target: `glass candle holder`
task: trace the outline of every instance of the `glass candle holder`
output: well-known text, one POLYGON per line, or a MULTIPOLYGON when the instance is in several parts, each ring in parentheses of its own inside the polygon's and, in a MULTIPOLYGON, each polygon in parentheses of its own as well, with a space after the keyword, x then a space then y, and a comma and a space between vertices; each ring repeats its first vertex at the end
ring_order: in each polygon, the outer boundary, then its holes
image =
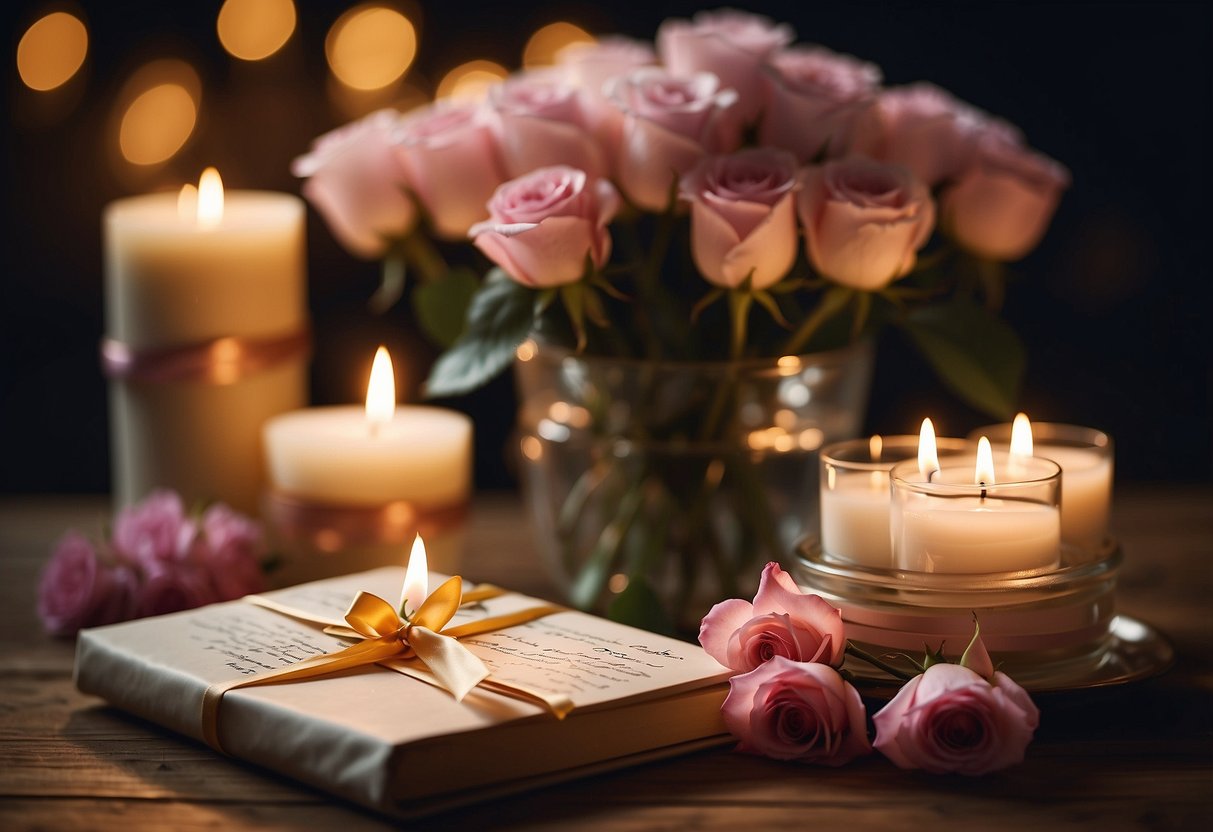
POLYGON ((1057 569, 1060 565, 1060 512, 1061 468, 1054 462, 1041 458, 1013 459, 1007 453, 992 454, 993 472, 1013 480, 1001 481, 992 475, 987 482, 975 483, 979 460, 974 454, 948 457, 941 468, 924 477, 915 461, 900 462, 891 469, 892 497, 890 520, 894 568, 911 572, 975 575, 1002 574, 1031 575, 1057 569))
MULTIPOLYGON (((889 568, 893 566, 890 526, 890 471, 896 463, 917 458, 919 439, 917 435, 876 436, 833 443, 822 449, 820 460, 820 511, 821 547, 826 557, 842 562, 872 568, 889 568)), ((954 456, 969 450, 967 443, 962 439, 940 438, 936 440, 938 454, 942 457, 954 456)))
MULTIPOLYGON (((1044 422, 1032 424, 1034 456, 1051 460, 1059 465, 1063 473, 1061 491, 1061 542, 1074 549, 1069 555, 1085 563, 1115 547, 1108 534, 1114 466, 1113 442, 1106 433, 1092 428, 1065 424, 1044 422)), ((985 435, 995 448, 1005 450, 1009 447, 1012 425, 1008 423, 979 428, 970 434, 970 439, 985 435)))

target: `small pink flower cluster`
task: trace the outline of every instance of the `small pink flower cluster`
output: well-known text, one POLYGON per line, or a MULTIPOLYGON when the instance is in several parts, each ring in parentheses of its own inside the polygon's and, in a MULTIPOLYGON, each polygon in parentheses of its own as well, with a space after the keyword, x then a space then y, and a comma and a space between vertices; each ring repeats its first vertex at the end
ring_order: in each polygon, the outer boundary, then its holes
POLYGON ((706 652, 737 673, 730 681, 730 692, 722 708, 725 724, 740 741, 739 750, 780 759, 838 766, 877 749, 900 768, 979 776, 1020 762, 1039 722, 1039 712, 1026 692, 1006 675, 995 670, 978 636, 959 664, 935 663, 905 684, 895 697, 873 717, 876 739, 869 743, 864 705, 856 689, 839 673, 846 647, 840 612, 818 596, 803 594, 788 575, 773 562, 765 568, 753 604, 736 598, 717 604, 703 620, 699 639, 706 652))
POLYGON ((937 224, 960 245, 991 260, 1019 260, 1040 241, 1069 178, 1063 167, 1027 147, 1016 129, 928 84, 881 89, 881 71, 872 64, 816 46, 794 45, 791 28, 745 12, 724 10, 663 22, 654 45, 616 37, 565 51, 552 68, 518 73, 491 89, 485 102, 440 100, 402 116, 386 109, 324 136, 294 166, 295 174, 309 178, 303 190, 351 252, 369 258, 383 256, 391 240, 410 233, 423 213, 441 238, 475 237, 476 244, 515 279, 529 286, 559 286, 581 277, 587 258, 600 268, 611 252, 607 227, 620 203, 615 188, 642 211, 663 212, 673 192, 693 207, 693 259, 708 282, 735 289, 750 275, 753 289, 765 289, 783 278, 793 266, 803 228, 807 256, 818 273, 840 285, 875 291, 907 273, 937 224), (741 149, 748 127, 755 127, 759 148, 741 149))
POLYGON ((163 489, 118 512, 109 539, 97 544, 72 529, 58 541, 40 581, 37 610, 47 632, 66 637, 85 627, 188 609, 219 601, 232 600, 260 590, 264 586, 260 562, 265 552, 260 526, 223 504, 213 504, 197 517, 188 515, 178 494, 163 489))

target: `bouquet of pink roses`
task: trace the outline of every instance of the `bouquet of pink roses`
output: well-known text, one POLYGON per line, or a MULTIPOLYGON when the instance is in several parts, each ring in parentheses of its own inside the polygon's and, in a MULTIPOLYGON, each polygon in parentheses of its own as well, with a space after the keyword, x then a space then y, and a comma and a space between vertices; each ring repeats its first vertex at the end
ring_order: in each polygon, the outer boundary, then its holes
POLYGON ((404 114, 383 110, 323 137, 294 166, 306 194, 353 253, 383 260, 397 292, 406 268, 420 275, 413 304, 423 329, 447 348, 426 385, 431 396, 465 393, 508 365, 518 345, 530 335, 592 354, 698 360, 794 354, 835 346, 889 322, 903 328, 952 390, 970 403, 999 416, 1010 411, 1023 357, 1015 335, 995 315, 1003 293, 1000 263, 1021 258, 1040 241, 1069 177, 1063 167, 1026 147, 1018 130, 926 83, 883 89, 877 66, 821 47, 795 44, 791 28, 745 12, 719 11, 662 24, 655 46, 616 37, 566 49, 554 67, 515 74, 491 90, 483 102, 441 100, 404 114), (482 285, 466 268, 450 269, 431 238, 471 241, 494 265, 482 285))

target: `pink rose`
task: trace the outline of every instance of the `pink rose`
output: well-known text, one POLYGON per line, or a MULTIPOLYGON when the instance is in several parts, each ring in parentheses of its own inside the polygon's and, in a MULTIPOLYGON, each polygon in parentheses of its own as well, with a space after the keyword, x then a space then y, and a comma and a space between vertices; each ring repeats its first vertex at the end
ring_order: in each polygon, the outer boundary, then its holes
POLYGON ((232 600, 262 590, 264 583, 259 561, 264 553, 263 537, 259 525, 223 504, 214 504, 202 515, 201 524, 205 545, 201 551, 201 563, 209 572, 219 600, 232 600))
POLYGON ((293 175, 307 178, 302 191, 322 215, 341 244, 357 256, 375 260, 384 254, 391 239, 406 236, 415 226, 417 212, 406 192, 405 174, 390 146, 398 115, 394 110, 381 110, 316 139, 309 153, 294 160, 292 168, 293 175))
POLYGON ((607 97, 605 90, 608 81, 618 76, 626 75, 635 69, 657 63, 652 44, 619 36, 608 36, 594 43, 585 42, 575 43, 560 51, 557 58, 559 71, 565 81, 580 90, 587 123, 607 158, 608 167, 614 170, 616 162, 614 156, 620 146, 623 124, 623 115, 607 97))
POLYGON ((156 490, 140 502, 122 509, 115 520, 112 537, 113 546, 118 557, 127 563, 145 565, 152 563, 185 561, 190 558, 197 531, 195 523, 187 517, 180 496, 170 490, 156 490))
POLYGON ((750 276, 752 289, 765 289, 782 279, 794 264, 797 250, 797 233, 794 196, 798 186, 795 158, 787 152, 768 148, 754 148, 723 156, 706 157, 682 179, 680 196, 692 204, 692 255, 698 269, 710 283, 727 288, 738 288, 750 276))
POLYGON ((935 208, 926 185, 916 179, 904 168, 856 157, 805 168, 798 205, 801 222, 805 230, 808 256, 817 271, 834 282, 857 289, 873 291, 906 274, 916 262, 916 253, 927 241, 934 226, 935 208))
POLYGON ((729 731, 740 739, 738 750, 782 760, 794 760, 830 766, 841 766, 872 751, 866 732, 865 710, 858 692, 831 667, 816 663, 800 663, 779 655, 757 668, 730 680, 730 691, 722 707, 722 716, 729 731))
POLYGON ((970 165, 979 137, 991 132, 1011 140, 1018 139, 1018 131, 1012 126, 960 101, 942 89, 929 83, 918 84, 885 90, 878 97, 876 107, 862 118, 857 129, 856 149, 860 152, 891 163, 903 165, 930 187, 957 176, 970 165))
POLYGON ((841 613, 817 595, 803 593, 790 577, 774 562, 764 568, 753 603, 738 599, 730 599, 715 605, 702 621, 699 640, 705 651, 719 662, 739 673, 748 672, 777 657, 796 662, 815 662, 838 667, 843 661, 846 644, 841 613))
POLYGON ((40 580, 37 607, 38 614, 47 632, 60 636, 73 635, 82 627, 106 624, 124 619, 129 614, 135 577, 127 567, 109 567, 101 562, 92 544, 77 532, 68 532, 58 541, 40 580))
POLYGON ((136 613, 138 617, 158 615, 199 607, 214 602, 218 599, 213 588, 210 576, 201 566, 185 563, 171 564, 151 564, 144 570, 143 579, 136 601, 136 613))
POLYGON ((936 664, 905 684, 894 698, 873 718, 876 728, 875 747, 900 768, 925 770, 934 773, 986 774, 1020 762, 1039 722, 1039 712, 1026 692, 1003 673, 995 672, 990 682, 968 668, 952 664, 936 664))
POLYGON ((425 209, 437 234, 445 239, 463 239, 473 223, 486 218, 485 204, 496 187, 506 178, 495 136, 478 105, 444 100, 413 111, 400 119, 393 134, 395 154, 415 195, 425 209))
POLYGON ((490 219, 472 227, 469 232, 476 246, 517 281, 528 286, 546 288, 578 281, 585 269, 587 254, 596 267, 601 267, 610 255, 611 241, 607 226, 619 208, 619 198, 614 188, 606 180, 591 180, 585 172, 564 166, 542 168, 497 187, 488 205, 490 219))
POLYGON ((946 190, 941 198, 941 224, 960 245, 984 257, 1004 261, 1018 260, 1034 248, 1042 237, 1055 211, 1062 192, 1069 184, 1069 174, 1063 166, 997 134, 982 137, 978 143, 974 161, 953 187, 946 190))
POLYGON ((791 43, 794 38, 794 31, 785 24, 774 24, 769 18, 734 10, 696 13, 692 21, 669 19, 660 26, 657 37, 658 47, 663 62, 674 75, 687 76, 697 72, 711 72, 720 78, 722 87, 734 89, 739 95, 738 112, 742 120, 751 121, 762 106, 762 89, 759 69, 771 54, 791 43))
POLYGON ((605 176, 608 171, 605 154, 597 141, 579 90, 561 79, 555 71, 517 75, 491 88, 488 97, 488 104, 494 114, 496 129, 508 177, 517 177, 545 166, 564 165, 582 170, 595 177, 605 176))
POLYGON ((842 156, 850 149, 857 120, 875 104, 875 94, 881 80, 880 70, 874 65, 818 47, 799 46, 787 49, 773 55, 763 70, 766 106, 760 126, 759 137, 762 144, 776 146, 793 152, 801 162, 812 161, 823 152, 832 157, 842 156))
POLYGON ((707 153, 728 152, 739 144, 739 135, 732 120, 725 117, 738 98, 733 90, 721 90, 717 76, 704 72, 680 79, 660 67, 640 69, 611 81, 607 87, 607 95, 622 118, 617 149, 614 153, 618 181, 629 198, 640 207, 654 212, 666 209, 673 179, 693 167, 707 153))

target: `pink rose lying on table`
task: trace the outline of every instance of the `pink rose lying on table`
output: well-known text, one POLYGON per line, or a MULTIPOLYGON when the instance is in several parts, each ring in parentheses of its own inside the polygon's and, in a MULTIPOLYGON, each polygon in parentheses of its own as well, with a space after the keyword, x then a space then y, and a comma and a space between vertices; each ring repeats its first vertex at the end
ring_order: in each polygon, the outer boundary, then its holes
POLYGON ((784 760, 794 760, 838 767, 872 751, 866 732, 865 710, 857 691, 832 668, 822 664, 797 662, 782 656, 776 656, 756 669, 730 679, 730 691, 722 707, 722 715, 727 728, 741 741, 737 750, 784 760))
POLYGON ((391 239, 406 236, 416 224, 417 210, 406 192, 405 174, 392 149, 392 138, 398 114, 391 110, 382 110, 317 138, 309 152, 292 163, 293 175, 307 179, 302 192, 322 215, 341 244, 354 254, 369 259, 382 257, 391 239))
POLYGON ((490 219, 473 226, 469 232, 477 247, 518 282, 531 287, 549 288, 575 282, 584 275, 587 259, 596 267, 601 267, 610 255, 611 241, 607 226, 620 206, 618 194, 607 180, 590 180, 586 172, 565 166, 555 166, 540 169, 499 186, 488 204, 490 219))
POLYGON ((973 669, 954 664, 935 664, 905 684, 894 698, 873 718, 876 728, 875 747, 900 768, 925 770, 934 773, 986 774, 1020 762, 1039 722, 1039 712, 1025 691, 1002 672, 993 672, 989 681, 973 669))
POLYGON ((1019 260, 1036 247, 1048 226, 1063 191, 1069 185, 1069 173, 1060 164, 998 134, 991 133, 977 143, 974 159, 968 169, 962 173, 954 186, 946 190, 941 198, 941 226, 962 246, 982 256, 1001 261, 1019 260))
POLYGON ((730 599, 715 605, 702 621, 699 640, 704 649, 720 663, 740 673, 749 672, 778 656, 797 662, 817 662, 836 667, 842 664, 846 644, 840 612, 818 596, 801 592, 789 575, 774 562, 764 568, 753 603, 738 599, 730 599))
POLYGON ((795 158, 789 153, 769 148, 741 150, 731 155, 706 157, 683 178, 680 190, 682 199, 692 204, 691 248, 694 262, 705 279, 714 285, 726 288, 740 288, 748 276, 754 290, 765 289, 781 280, 794 265, 798 245, 795 204, 795 192, 798 186, 795 158))
POLYGON ((80 534, 70 530, 58 542, 40 580, 37 610, 46 630, 53 635, 72 635, 82 627, 111 623, 127 618, 133 603, 134 575, 128 567, 108 565, 102 562, 92 544, 80 534))
POLYGON ((807 253, 814 268, 825 277, 844 286, 871 291, 879 289, 910 271, 916 261, 916 253, 926 242, 934 228, 935 208, 926 185, 916 179, 904 168, 856 157, 805 168, 798 204, 801 223, 805 229, 807 253))

